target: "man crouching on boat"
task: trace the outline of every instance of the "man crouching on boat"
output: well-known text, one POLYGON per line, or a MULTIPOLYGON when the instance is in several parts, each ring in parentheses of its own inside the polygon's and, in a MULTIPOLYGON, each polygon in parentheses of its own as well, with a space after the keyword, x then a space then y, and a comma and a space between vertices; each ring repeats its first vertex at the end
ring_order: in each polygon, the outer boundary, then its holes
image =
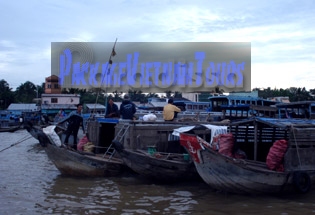
POLYGON ((163 111, 163 117, 164 121, 173 121, 175 117, 176 119, 177 117, 177 113, 180 113, 181 111, 182 110, 173 104, 173 100, 171 97, 168 101, 168 104, 164 106, 163 111))
POLYGON ((78 104, 77 106, 77 110, 71 112, 68 116, 57 123, 58 125, 63 123, 67 121, 68 122, 68 126, 66 131, 66 135, 64 143, 67 147, 68 146, 68 142, 70 135, 73 135, 73 146, 72 146, 76 151, 77 147, 77 136, 80 125, 82 126, 83 133, 85 133, 85 129, 83 123, 82 108, 82 104, 78 104))

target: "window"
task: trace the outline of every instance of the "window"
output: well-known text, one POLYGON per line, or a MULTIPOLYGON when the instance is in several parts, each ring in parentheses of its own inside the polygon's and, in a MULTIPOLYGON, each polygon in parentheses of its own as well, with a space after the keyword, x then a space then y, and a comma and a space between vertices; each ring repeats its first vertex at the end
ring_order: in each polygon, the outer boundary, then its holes
POLYGON ((58 103, 58 98, 51 98, 51 103, 58 103))

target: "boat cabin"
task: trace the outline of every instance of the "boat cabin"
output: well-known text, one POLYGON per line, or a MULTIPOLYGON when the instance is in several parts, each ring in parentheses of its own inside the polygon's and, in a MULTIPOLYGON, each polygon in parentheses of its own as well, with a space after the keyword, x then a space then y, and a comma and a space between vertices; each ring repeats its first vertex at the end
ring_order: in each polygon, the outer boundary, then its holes
POLYGON ((267 118, 258 117, 250 119, 230 123, 229 132, 233 133, 235 141, 234 142, 234 150, 239 149, 245 152, 248 160, 252 160, 265 162, 270 149, 274 142, 278 140, 288 140, 288 146, 284 158, 284 169, 289 170, 305 170, 314 169, 315 163, 315 157, 313 156, 315 152, 315 120, 291 119, 285 119, 267 118))
POLYGON ((210 104, 209 105, 209 111, 214 112, 223 112, 224 118, 232 120, 236 119, 240 119, 247 118, 252 116, 259 115, 256 111, 258 109, 254 109, 250 107, 269 107, 276 104, 278 102, 274 101, 260 98, 261 97, 242 96, 228 95, 220 95, 222 96, 217 96, 209 97, 210 104))
POLYGON ((315 101, 301 101, 297 102, 283 103, 276 104, 278 118, 300 118, 311 119, 315 119, 315 101))
MULTIPOLYGON (((178 139, 172 135, 174 129, 185 126, 193 125, 197 125, 201 122, 166 122, 162 121, 148 122, 138 120, 134 121, 105 118, 101 118, 88 122, 87 131, 88 132, 90 141, 93 142, 96 147, 96 153, 105 153, 108 147, 112 144, 112 140, 117 139, 123 144, 125 148, 148 150, 150 148, 160 152, 179 153, 186 152, 180 144, 178 139)), ((220 125, 223 123, 217 122, 212 123, 220 125)), ((209 134, 209 131, 204 131, 204 134, 209 134)))
POLYGON ((185 102, 185 111, 196 112, 207 112, 209 109, 209 102, 185 102))

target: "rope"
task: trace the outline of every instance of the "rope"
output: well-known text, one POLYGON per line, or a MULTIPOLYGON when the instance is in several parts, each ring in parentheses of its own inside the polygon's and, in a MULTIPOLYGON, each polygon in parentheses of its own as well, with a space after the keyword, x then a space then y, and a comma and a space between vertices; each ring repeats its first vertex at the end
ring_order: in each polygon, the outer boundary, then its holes
POLYGON ((24 137, 17 142, 13 144, 12 144, 9 146, 1 150, 0 152, 2 152, 14 146, 27 140, 33 137, 28 135, 24 137))
POLYGON ((291 125, 291 129, 293 130, 293 134, 296 147, 297 153, 298 158, 300 166, 299 166, 301 169, 301 162, 299 153, 298 148, 297 142, 296 139, 293 125, 291 125))

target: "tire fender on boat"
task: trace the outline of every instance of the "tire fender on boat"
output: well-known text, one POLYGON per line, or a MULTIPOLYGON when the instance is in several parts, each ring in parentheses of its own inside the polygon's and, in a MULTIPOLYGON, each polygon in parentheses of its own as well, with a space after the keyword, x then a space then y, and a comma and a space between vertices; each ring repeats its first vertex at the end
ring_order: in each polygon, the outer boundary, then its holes
POLYGON ((114 140, 112 142, 114 148, 119 152, 123 151, 124 147, 120 141, 114 140))
POLYGON ((311 180, 309 174, 303 171, 298 171, 293 173, 293 182, 296 189, 299 193, 307 193, 311 188, 311 180))

